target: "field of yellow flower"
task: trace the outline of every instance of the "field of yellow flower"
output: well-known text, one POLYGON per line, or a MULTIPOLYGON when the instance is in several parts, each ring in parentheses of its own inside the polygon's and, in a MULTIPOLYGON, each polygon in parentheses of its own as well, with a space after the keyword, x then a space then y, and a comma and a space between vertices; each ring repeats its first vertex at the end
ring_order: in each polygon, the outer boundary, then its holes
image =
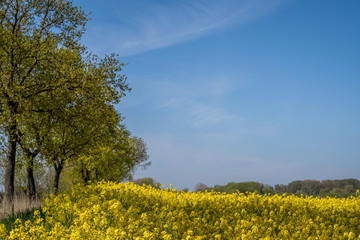
POLYGON ((42 219, 39 212, 35 212, 36 220, 32 222, 28 221, 23 224, 19 219, 15 228, 6 236, 5 226, 1 226, 0 230, 2 239, 207 239, 355 239, 360 239, 360 197, 354 197, 346 199, 334 198, 321 198, 269 195, 264 196, 253 193, 247 194, 222 194, 213 192, 197 193, 191 193, 179 192, 174 189, 159 190, 149 187, 144 187, 129 183, 119 183, 102 182, 83 187, 77 185, 71 192, 49 197, 43 207, 46 217, 42 219))

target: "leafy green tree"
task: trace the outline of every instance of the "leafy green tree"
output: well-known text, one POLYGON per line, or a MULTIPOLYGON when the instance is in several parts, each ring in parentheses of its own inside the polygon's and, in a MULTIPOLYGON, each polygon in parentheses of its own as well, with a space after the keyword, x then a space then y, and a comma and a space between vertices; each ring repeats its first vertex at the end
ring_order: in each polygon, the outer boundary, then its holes
POLYGON ((307 195, 317 196, 319 193, 321 189, 321 185, 320 181, 314 180, 303 180, 302 182, 301 191, 307 195))
POLYGON ((144 168, 150 164, 146 150, 146 145, 142 139, 131 135, 131 133, 126 129, 124 125, 120 125, 105 138, 94 148, 90 149, 77 159, 75 166, 78 166, 74 169, 81 173, 81 176, 85 184, 89 181, 96 181, 100 180, 115 181, 127 180, 132 178, 135 169, 140 166, 144 168))
MULTIPOLYGON (((48 93, 46 97, 52 99, 53 103, 58 104, 60 107, 52 108, 59 112, 47 116, 43 114, 37 117, 48 119, 42 125, 42 129, 37 129, 32 126, 33 131, 27 131, 35 135, 29 138, 37 140, 36 135, 40 132, 43 137, 41 141, 41 156, 46 160, 48 164, 54 167, 54 189, 57 190, 59 186, 60 175, 66 163, 70 162, 74 163, 79 156, 90 149, 97 148, 100 142, 103 143, 109 142, 110 135, 108 133, 114 131, 121 119, 120 115, 114 109, 112 102, 118 102, 122 94, 117 92, 116 89, 118 82, 108 84, 108 75, 91 75, 92 81, 88 79, 89 83, 85 89, 80 89, 73 93, 64 95, 52 93, 48 93)), ((116 61, 108 65, 101 65, 101 72, 110 71, 106 67, 111 67, 113 63, 118 64, 116 61)), ((29 124, 24 125, 29 127, 29 124)))
POLYGON ((32 123, 25 125, 23 121, 18 120, 18 144, 19 142, 18 148, 20 148, 20 153, 22 161, 22 164, 26 170, 27 189, 29 200, 35 200, 36 196, 36 187, 35 182, 36 182, 34 174, 35 163, 39 154, 41 150, 41 145, 43 138, 40 134, 39 128, 42 126, 42 122, 36 120, 33 114, 29 115, 26 112, 21 116, 28 120, 26 121, 32 123), (27 138, 31 130, 35 133, 34 139, 27 138))
POLYGON ((356 195, 356 190, 360 188, 360 181, 356 179, 343 179, 341 180, 325 180, 321 181, 313 180, 305 180, 299 181, 301 180, 293 181, 286 185, 275 185, 275 193, 280 194, 286 193, 290 194, 301 195, 301 194, 305 195, 309 195, 323 197, 331 196, 332 197, 348 197, 356 195))
POLYGON ((231 182, 223 186, 219 185, 215 185, 214 187, 209 189, 209 190, 213 190, 219 192, 225 192, 230 194, 233 193, 239 192, 243 193, 248 192, 256 192, 262 194, 269 193, 273 193, 273 189, 271 186, 265 185, 261 183, 251 181, 249 182, 242 182, 234 183, 236 182, 231 182))
POLYGON ((301 191, 302 183, 302 181, 296 180, 298 181, 293 181, 288 184, 286 188, 286 192, 288 193, 292 193, 295 194, 296 192, 301 191))
POLYGON ((58 189, 59 178, 65 163, 77 159, 80 154, 98 145, 99 141, 106 141, 109 136, 104 129, 108 127, 113 129, 119 124, 120 116, 113 108, 113 104, 118 103, 129 89, 125 77, 119 73, 124 65, 115 59, 115 55, 106 56, 103 60, 85 52, 85 48, 78 43, 84 31, 88 17, 81 9, 72 5, 72 1, 64 0, 49 0, 45 1, 31 0, 7 0, 0 3, 0 115, 0 126, 5 130, 7 142, 5 181, 5 196, 7 201, 11 201, 14 193, 14 174, 17 144, 19 144, 27 159, 26 164, 28 176, 28 186, 30 195, 34 196, 36 192, 33 170, 34 166, 34 160, 39 156, 44 159, 55 168, 54 188, 58 189), (104 123, 105 118, 109 123, 104 123))
POLYGON ((56 91, 75 90, 79 85, 78 77, 72 75, 71 69, 66 67, 68 59, 73 57, 72 51, 79 52, 85 50, 79 43, 80 38, 83 33, 88 19, 86 14, 80 9, 73 6, 71 1, 63 0, 49 0, 45 1, 33 0, 2 0, 0 4, 0 114, 0 123, 5 130, 7 141, 7 147, 5 161, 6 166, 5 175, 5 200, 11 202, 14 194, 14 176, 17 144, 19 136, 18 131, 19 125, 18 121, 24 112, 35 110, 30 107, 32 102, 40 95, 47 92, 56 91))
POLYGON ((154 188, 160 189, 161 184, 158 182, 156 182, 153 178, 147 177, 143 177, 145 178, 141 178, 139 179, 133 180, 133 184, 134 183, 141 186, 145 185, 149 185, 153 187, 154 188))
MULTIPOLYGON (((15 175, 14 183, 15 189, 14 189, 17 194, 26 194, 30 196, 29 192, 28 171, 28 165, 26 153, 23 152, 19 146, 18 146, 16 158, 15 175)), ((45 166, 42 161, 38 158, 36 158, 33 163, 33 167, 34 171, 33 170, 34 178, 34 185, 39 183, 38 181, 45 172, 45 166)), ((32 196, 31 200, 35 200, 36 196, 32 196)))

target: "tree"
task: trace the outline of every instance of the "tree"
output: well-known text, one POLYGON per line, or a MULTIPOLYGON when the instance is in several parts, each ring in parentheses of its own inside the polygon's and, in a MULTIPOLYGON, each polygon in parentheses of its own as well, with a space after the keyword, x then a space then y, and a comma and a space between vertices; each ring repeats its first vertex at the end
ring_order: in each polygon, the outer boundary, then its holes
POLYGON ((33 0, 2 0, 0 4, 0 114, 0 123, 5 130, 7 141, 7 148, 5 160, 6 167, 5 174, 5 200, 11 202, 14 194, 14 177, 16 154, 16 148, 19 137, 19 117, 26 112, 35 109, 29 109, 29 104, 38 96, 45 92, 73 90, 79 87, 78 79, 74 76, 69 76, 66 66, 68 57, 73 57, 72 52, 80 52, 85 49, 78 43, 83 32, 88 19, 86 14, 79 8, 73 6, 71 1, 63 0, 49 0, 45 1, 33 0))
MULTIPOLYGON (((19 146, 18 146, 17 150, 16 159, 15 173, 14 184, 14 190, 16 194, 27 194, 28 196, 32 196, 29 200, 36 200, 36 195, 33 196, 29 194, 30 189, 32 188, 29 188, 28 173, 28 166, 26 153, 23 152, 19 146)), ((35 181, 37 185, 40 182, 38 181, 45 173, 45 167, 41 161, 39 160, 41 159, 36 158, 33 163, 34 187, 35 185, 35 181)), ((3 181, 2 184, 0 185, 3 185, 3 181)))
POLYGON ((303 180, 302 182, 301 191, 305 193, 307 195, 311 195, 315 196, 319 194, 321 188, 321 184, 320 181, 314 180, 303 180))
POLYGON ((22 110, 17 112, 16 121, 15 144, 19 143, 22 150, 27 158, 26 166, 27 168, 29 197, 34 199, 36 192, 33 171, 34 160, 41 151, 44 139, 47 135, 46 121, 54 123, 54 118, 64 118, 70 106, 71 101, 68 96, 77 95, 84 87, 86 80, 84 78, 85 74, 79 53, 74 52, 66 49, 60 49, 56 51, 57 53, 57 60, 62 60, 57 63, 52 64, 41 70, 37 75, 37 80, 51 76, 53 82, 67 83, 71 83, 67 88, 58 87, 37 93, 29 97, 24 97, 21 102, 22 110), (57 71, 63 71, 64 73, 57 73, 57 71), (65 73, 65 68, 69 71, 65 73), (70 72, 71 76, 67 76, 70 72), (52 75, 47 73, 53 73, 52 75))
POLYGON ((154 188, 159 189, 160 189, 161 184, 158 182, 157 182, 152 178, 148 177, 144 177, 144 178, 133 180, 133 184, 134 183, 140 186, 147 185, 148 185, 154 188))
MULTIPOLYGON (((121 119, 120 114, 115 111, 113 104, 119 102, 120 98, 124 95, 124 91, 128 90, 124 76, 118 77, 118 73, 121 69, 122 64, 112 58, 115 56, 110 56, 97 62, 94 56, 91 63, 88 59, 82 59, 83 63, 78 65, 78 69, 84 69, 82 79, 87 82, 87 85, 72 92, 49 92, 41 96, 41 101, 37 101, 42 104, 51 101, 51 106, 45 114, 36 112, 31 114, 34 116, 25 118, 22 125, 31 128, 26 130, 28 137, 31 141, 24 141, 37 146, 37 150, 41 145, 40 154, 46 160, 48 164, 54 166, 54 176, 53 187, 57 191, 61 173, 66 163, 71 161, 74 163, 79 156, 90 149, 96 148, 99 143, 105 143, 109 142, 110 132, 114 132, 121 119), (43 124, 38 125, 39 121, 43 124)), ((36 101, 32 106, 38 107, 36 101)))
POLYGON ((202 183, 198 183, 195 187, 195 192, 197 192, 201 191, 201 192, 205 191, 208 187, 207 185, 202 183))
POLYGON ((289 193, 295 194, 296 193, 300 191, 301 191, 302 183, 302 181, 298 180, 297 181, 293 181, 288 184, 286 188, 286 192, 289 193))
POLYGON ((250 192, 256 192, 260 194, 271 193, 273 193, 273 189, 270 185, 265 185, 261 183, 253 181, 249 181, 251 182, 240 182, 234 183, 236 182, 230 182, 223 186, 219 185, 215 185, 214 187, 209 189, 213 190, 217 192, 225 192, 229 194, 239 192, 243 193, 250 192))
POLYGON ((85 184, 89 181, 96 181, 101 180, 114 181, 118 182, 123 180, 132 179, 133 173, 136 167, 140 166, 145 168, 150 164, 146 150, 146 145, 142 139, 131 135, 131 133, 124 127, 126 126, 119 124, 117 128, 102 140, 98 144, 95 148, 90 149, 77 159, 75 166, 78 166, 74 169, 79 172, 85 184), (103 140, 107 139, 107 141, 103 140))
POLYGON ((26 111, 22 116, 27 122, 27 125, 19 119, 18 123, 18 138, 17 142, 19 143, 19 147, 21 150, 23 162, 26 170, 26 176, 27 184, 28 196, 30 200, 35 200, 36 196, 36 190, 34 172, 35 165, 35 161, 41 150, 41 145, 43 138, 40 134, 39 130, 43 123, 34 117, 34 115, 28 115, 26 111), (35 133, 34 139, 29 139, 28 136, 31 131, 35 133))
MULTIPOLYGON (((103 133, 105 127, 111 122, 115 121, 112 125, 116 124, 116 112, 112 112, 115 116, 109 116, 98 114, 95 110, 90 108, 88 119, 83 119, 84 115, 76 112, 63 122, 59 121, 56 125, 51 127, 52 133, 50 139, 45 144, 43 154, 49 164, 53 166, 55 171, 53 188, 57 191, 59 184, 60 175, 66 163, 70 163, 75 164, 78 157, 85 152, 87 152, 91 149, 95 148, 100 141, 108 142, 103 133), (76 127, 73 127, 75 123, 76 127), (108 120, 105 124, 104 122, 108 120)), ((90 106, 84 106, 87 104, 80 104, 83 106, 88 108, 90 106)))

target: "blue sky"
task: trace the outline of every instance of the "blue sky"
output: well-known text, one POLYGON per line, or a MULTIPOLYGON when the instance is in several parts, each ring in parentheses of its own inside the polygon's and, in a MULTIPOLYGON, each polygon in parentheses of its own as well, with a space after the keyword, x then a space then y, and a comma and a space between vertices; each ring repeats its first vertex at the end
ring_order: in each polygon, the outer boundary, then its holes
POLYGON ((256 181, 271 185, 288 183, 294 180, 313 179, 320 180, 329 179, 360 178, 360 80, 360 1, 311 0, 183 0, 179 1, 151 0, 124 1, 120 0, 80 0, 75 2, 92 13, 83 42, 89 49, 101 56, 114 52, 120 54, 121 61, 129 64, 123 71, 133 89, 116 108, 127 118, 123 121, 134 135, 141 137, 146 141, 152 165, 145 170, 138 169, 134 178, 149 177, 167 185, 171 183, 178 188, 193 188, 199 181, 211 186, 232 181, 256 181))

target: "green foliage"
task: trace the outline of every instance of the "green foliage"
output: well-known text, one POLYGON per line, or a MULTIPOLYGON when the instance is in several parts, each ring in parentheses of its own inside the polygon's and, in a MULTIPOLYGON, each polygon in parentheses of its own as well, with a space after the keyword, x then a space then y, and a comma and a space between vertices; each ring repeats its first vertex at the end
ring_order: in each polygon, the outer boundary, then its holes
POLYGON ((353 196, 358 196, 356 192, 360 187, 360 181, 356 179, 345 179, 341 180, 325 180, 321 181, 313 180, 293 181, 286 185, 277 184, 273 187, 269 185, 265 185, 261 183, 255 182, 231 182, 223 186, 219 185, 214 185, 216 186, 210 188, 206 188, 207 191, 212 191, 229 193, 229 194, 238 192, 242 193, 251 192, 255 192, 261 194, 277 194, 281 195, 285 193, 288 194, 293 194, 299 196, 304 195, 318 197, 336 197, 345 198, 353 196))
POLYGON ((157 189, 160 189, 161 185, 158 181, 157 183, 153 178, 148 177, 144 177, 144 178, 133 180, 132 182, 140 186, 141 186, 145 185, 150 186, 157 189))
MULTIPOLYGON (((88 19, 86 14, 79 8, 72 6, 72 1, 60 0, 39 1, 21 0, 16 1, 10 0, 0 1, 0 128, 6 132, 8 153, 5 159, 6 166, 5 177, 5 194, 7 201, 12 201, 14 193, 14 175, 17 143, 21 141, 22 145, 31 145, 31 143, 26 143, 22 136, 28 134, 25 130, 31 128, 21 127, 26 125, 26 115, 32 112, 48 112, 52 102, 43 100, 43 96, 52 93, 62 93, 72 91, 80 86, 79 76, 84 70, 73 64, 79 62, 81 52, 86 49, 78 43, 83 33, 88 19)), ((23 149, 29 149, 29 146, 23 149)))
MULTIPOLYGON (((5 195, 11 200, 13 185, 12 181, 14 170, 22 181, 26 175, 29 184, 32 170, 37 174, 50 166, 54 167, 54 185, 57 189, 62 169, 81 172, 83 180, 117 180, 130 177, 137 166, 148 166, 146 147, 142 139, 132 136, 121 123, 122 117, 113 107, 131 90, 126 82, 126 78, 121 72, 125 64, 121 63, 115 54, 107 55, 102 59, 86 51, 86 47, 80 44, 80 40, 85 30, 85 24, 89 20, 88 15, 81 8, 74 6, 72 1, 66 0, 32 1, 28 0, 6 0, 0 2, 0 137, 7 136, 8 148, 18 149, 5 157, 5 195)), ((5 146, 0 146, 0 154, 4 155, 5 146)), ((16 185, 25 186, 24 181, 16 185)))
POLYGON ((281 194, 284 193, 299 195, 303 194, 304 195, 309 195, 323 197, 329 196, 332 197, 345 197, 356 196, 356 190, 360 188, 360 181, 356 179, 345 179, 341 180, 325 180, 321 181, 311 180, 295 181, 291 182, 287 185, 275 185, 274 190, 275 188, 275 193, 281 194))
POLYGON ((256 192, 262 194, 269 193, 273 193, 273 190, 271 186, 268 186, 257 182, 251 181, 249 182, 237 182, 239 183, 231 182, 229 183, 224 186, 218 185, 216 185, 212 188, 208 188, 208 190, 213 190, 217 192, 222 192, 229 193, 229 194, 238 192, 242 193, 251 192, 256 192))
POLYGON ((132 178, 133 173, 136 167, 140 166, 145 167, 149 165, 148 158, 146 151, 146 145, 142 139, 131 135, 124 125, 120 125, 108 134, 111 134, 106 138, 104 138, 95 145, 95 147, 83 152, 76 160, 74 163, 74 171, 80 173, 81 177, 85 183, 89 181, 97 181, 101 180, 114 181, 120 181, 132 178))

